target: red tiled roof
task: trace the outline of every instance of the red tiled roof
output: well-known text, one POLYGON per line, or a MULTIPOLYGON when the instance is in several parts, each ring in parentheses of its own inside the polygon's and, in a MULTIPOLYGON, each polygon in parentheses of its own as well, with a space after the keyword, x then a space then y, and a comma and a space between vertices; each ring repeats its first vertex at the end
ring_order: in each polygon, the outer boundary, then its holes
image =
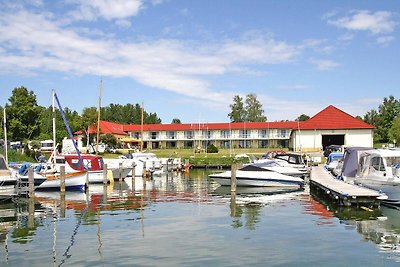
POLYGON ((373 126, 362 121, 337 108, 332 105, 330 105, 306 121, 299 124, 299 129, 361 129, 373 129, 373 126))
MULTIPOLYGON (((181 124, 149 124, 143 125, 143 131, 179 131, 202 130, 227 130, 231 129, 235 130, 240 129, 266 129, 270 128, 275 129, 286 129, 297 128, 297 122, 240 122, 236 123, 203 123, 181 124)), ((141 125, 124 125, 123 130, 129 132, 137 131, 141 131, 141 125)))
MULTIPOLYGON (((124 131, 123 128, 124 125, 117 123, 110 122, 101 120, 99 128, 100 128, 100 133, 106 134, 107 133, 116 134, 125 135, 128 133, 124 131)), ((93 124, 89 129, 89 134, 97 133, 97 124, 93 124)))
MULTIPOLYGON (((226 123, 202 123, 180 124, 143 124, 143 131, 180 131, 203 130, 222 130, 261 129, 298 129, 302 130, 313 129, 366 129, 372 129, 375 127, 366 123, 331 105, 330 105, 306 121, 302 122, 289 121, 283 122, 248 122, 226 123)), ((100 121, 100 129, 101 133, 108 133, 125 135, 129 132, 140 132, 142 128, 140 124, 123 125, 106 121, 100 121)), ((89 128, 89 133, 96 133, 96 124, 89 128)))

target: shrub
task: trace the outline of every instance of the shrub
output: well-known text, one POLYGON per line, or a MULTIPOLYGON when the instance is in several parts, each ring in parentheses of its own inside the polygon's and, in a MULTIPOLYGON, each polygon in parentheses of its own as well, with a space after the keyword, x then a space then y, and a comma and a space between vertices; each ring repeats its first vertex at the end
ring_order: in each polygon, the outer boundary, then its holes
POLYGON ((207 147, 207 153, 218 153, 218 149, 215 145, 211 144, 210 143, 207 147))

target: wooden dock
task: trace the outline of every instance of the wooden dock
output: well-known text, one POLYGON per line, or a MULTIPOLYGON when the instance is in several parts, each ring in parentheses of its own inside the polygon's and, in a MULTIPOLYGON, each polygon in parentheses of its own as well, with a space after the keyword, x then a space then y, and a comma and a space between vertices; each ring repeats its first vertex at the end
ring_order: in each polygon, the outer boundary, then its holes
POLYGON ((334 178, 329 172, 324 169, 322 165, 312 167, 310 178, 310 190, 330 198, 335 201, 340 205, 350 206, 353 205, 361 205, 379 206, 381 201, 381 200, 385 199, 385 195, 373 190, 365 188, 355 185, 346 183, 340 180, 334 178))

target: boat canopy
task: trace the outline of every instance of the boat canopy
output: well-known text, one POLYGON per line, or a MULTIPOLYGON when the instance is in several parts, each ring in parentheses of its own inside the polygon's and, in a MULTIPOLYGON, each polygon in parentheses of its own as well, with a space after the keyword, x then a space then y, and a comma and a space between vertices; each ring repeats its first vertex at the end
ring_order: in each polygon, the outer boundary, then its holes
POLYGON ((341 176, 350 177, 355 177, 356 175, 359 163, 359 158, 361 154, 361 153, 365 152, 369 150, 373 150, 373 148, 367 147, 349 147, 345 149, 345 150, 343 158, 343 165, 341 173, 341 176))

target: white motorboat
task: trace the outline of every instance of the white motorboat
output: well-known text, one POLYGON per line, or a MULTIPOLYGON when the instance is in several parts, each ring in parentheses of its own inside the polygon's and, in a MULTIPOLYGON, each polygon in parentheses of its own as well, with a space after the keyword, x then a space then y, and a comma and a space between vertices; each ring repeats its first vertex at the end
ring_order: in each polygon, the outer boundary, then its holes
MULTIPOLYGON (((135 166, 135 176, 143 176, 143 170, 145 169, 153 175, 158 176, 162 174, 163 172, 161 160, 157 158, 154 153, 142 153, 139 152, 135 153, 121 155, 118 159, 105 159, 105 163, 115 165, 122 163, 122 167, 126 167, 131 169, 134 164, 135 166)), ((131 176, 130 172, 127 176, 131 176)))
POLYGON ((343 160, 343 153, 339 152, 333 152, 331 153, 330 153, 324 166, 328 171, 333 172, 334 169, 338 166, 339 162, 343 160))
POLYGON ((388 198, 385 202, 396 205, 400 205, 400 149, 377 149, 375 150, 367 151, 361 154, 357 171, 354 181, 355 184, 363 186, 386 194, 388 198))
POLYGON ((300 170, 300 169, 292 167, 286 164, 282 166, 280 162, 274 159, 263 159, 257 161, 253 163, 245 164, 242 170, 253 171, 259 171, 268 170, 280 173, 286 175, 294 176, 303 178, 306 176, 306 172, 300 170))
MULTIPOLYGON (((260 187, 274 186, 299 187, 304 186, 304 180, 298 177, 286 175, 273 171, 267 169, 255 171, 241 169, 236 171, 237 186, 260 186, 260 187)), ((209 177, 221 185, 231 185, 231 171, 224 171, 226 172, 210 174, 209 177)))

